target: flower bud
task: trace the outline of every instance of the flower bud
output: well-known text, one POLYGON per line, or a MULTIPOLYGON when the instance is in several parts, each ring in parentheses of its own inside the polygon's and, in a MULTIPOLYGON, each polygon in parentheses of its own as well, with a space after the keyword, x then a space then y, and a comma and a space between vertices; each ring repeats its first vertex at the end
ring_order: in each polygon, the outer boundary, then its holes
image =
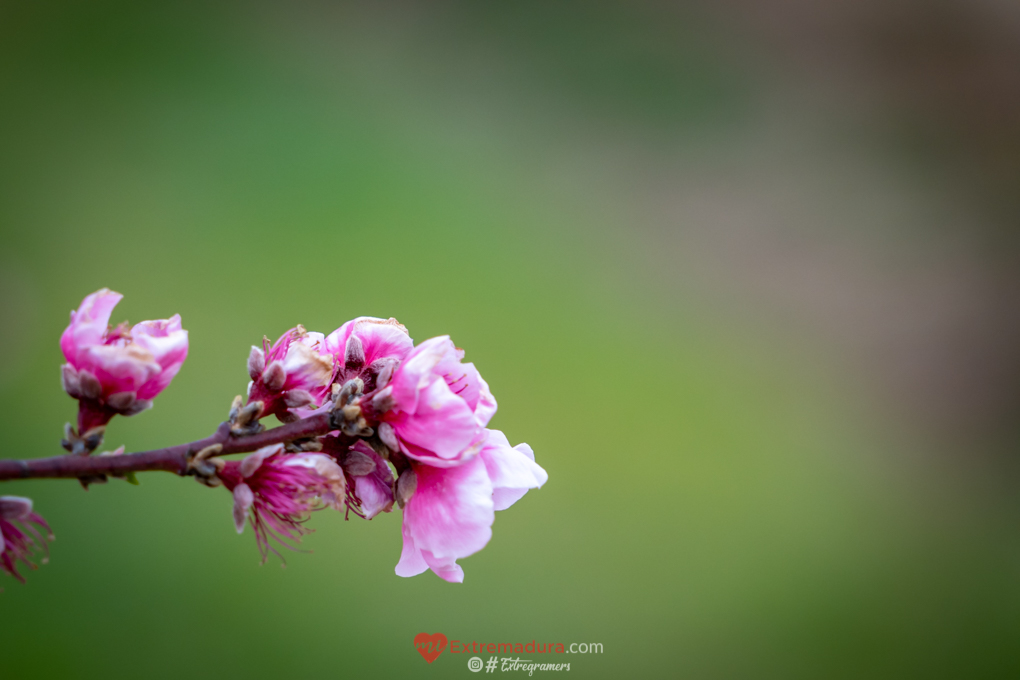
POLYGON ((286 541, 298 542, 301 536, 309 531, 304 524, 310 512, 323 504, 339 508, 346 495, 345 479, 341 469, 331 457, 317 453, 286 454, 283 445, 273 445, 259 450, 239 462, 227 461, 217 475, 232 494, 234 502, 232 512, 235 529, 241 534, 247 518, 255 534, 258 547, 264 562, 269 552, 280 555, 271 542, 293 549, 286 541))
POLYGON ((61 337, 61 348, 67 362, 61 369, 62 385, 69 395, 79 400, 78 431, 83 432, 105 424, 116 414, 133 415, 144 409, 139 402, 151 407, 151 401, 168 386, 186 359, 188 350, 188 332, 182 329, 179 315, 164 320, 144 321, 132 326, 125 322, 114 328, 109 327, 110 314, 123 296, 118 293, 103 289, 86 297, 77 310, 71 313, 71 321, 61 337), (120 395, 134 394, 134 401, 120 395))
POLYGON ((280 336, 275 344, 264 351, 254 346, 249 356, 248 369, 253 381, 249 388, 249 403, 262 402, 262 408, 256 418, 273 414, 286 423, 301 417, 291 409, 319 406, 329 391, 333 370, 333 356, 323 349, 323 334, 311 333, 299 325, 280 336))

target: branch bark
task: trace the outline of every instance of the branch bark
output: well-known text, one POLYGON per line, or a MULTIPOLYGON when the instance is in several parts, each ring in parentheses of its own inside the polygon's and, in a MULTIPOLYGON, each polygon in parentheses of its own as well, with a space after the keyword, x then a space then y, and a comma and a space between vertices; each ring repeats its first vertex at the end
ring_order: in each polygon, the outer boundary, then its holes
POLYGON ((325 434, 335 428, 330 424, 330 413, 323 413, 253 435, 237 437, 231 434, 229 423, 222 423, 213 435, 197 441, 155 450, 115 456, 95 456, 62 455, 56 457, 20 460, 0 460, 0 481, 33 478, 78 478, 102 475, 118 475, 134 472, 162 470, 182 475, 186 473, 189 454, 193 454, 212 444, 222 444, 223 448, 219 455, 250 452, 266 446, 325 434))

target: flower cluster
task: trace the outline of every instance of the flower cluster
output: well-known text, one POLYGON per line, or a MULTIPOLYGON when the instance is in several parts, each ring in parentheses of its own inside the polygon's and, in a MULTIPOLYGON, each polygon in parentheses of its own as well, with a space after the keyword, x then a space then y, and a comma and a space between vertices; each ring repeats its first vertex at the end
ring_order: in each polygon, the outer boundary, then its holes
POLYGON ((430 569, 444 580, 462 582, 464 573, 456 561, 480 550, 489 542, 495 511, 506 509, 532 488, 540 487, 548 478, 526 443, 512 447, 503 432, 486 428, 498 407, 486 381, 447 336, 430 339, 415 347, 405 327, 394 320, 359 316, 325 337, 298 328, 285 334, 271 347, 253 348, 248 365, 253 381, 249 391, 249 405, 260 401, 259 415, 274 413, 287 421, 328 409, 337 431, 316 441, 321 454, 273 452, 271 470, 282 469, 291 460, 330 457, 340 468, 304 467, 306 478, 320 474, 319 482, 292 483, 289 477, 272 475, 254 485, 245 485, 229 462, 220 476, 235 496, 235 521, 239 508, 253 508, 251 521, 263 552, 269 533, 296 540, 302 532, 300 525, 317 494, 324 504, 336 507, 342 492, 345 508, 368 520, 398 504, 403 510, 403 548, 395 573, 409 577, 430 569), (289 510, 268 510, 281 504, 259 506, 260 498, 280 498, 290 494, 294 501, 289 510), (286 397, 297 390, 301 398, 286 397))
POLYGON ((49 526, 41 516, 33 512, 31 499, 17 496, 0 496, 0 568, 24 583, 24 579, 17 568, 19 562, 34 570, 36 566, 31 560, 32 553, 40 549, 46 551, 47 556, 42 559, 43 564, 48 561, 48 549, 46 541, 53 539, 49 526), (46 531, 46 537, 41 536, 36 526, 46 531))
MULTIPOLYGON (((104 288, 84 298, 61 338, 63 388, 78 401, 77 429, 67 424, 63 446, 76 457, 43 461, 53 475, 33 475, 30 461, 21 461, 0 476, 75 476, 84 484, 113 477, 135 482, 134 471, 162 469, 193 476, 210 487, 223 486, 232 494, 234 524, 239 534, 250 524, 263 560, 281 546, 291 549, 309 530, 305 523, 312 511, 330 508, 368 520, 399 507, 402 511, 402 547, 395 573, 407 577, 430 570, 446 581, 462 582, 464 573, 457 561, 482 549, 490 541, 495 514, 548 480, 528 444, 511 445, 504 433, 488 427, 498 407, 487 383, 447 335, 414 344, 406 328, 393 318, 357 317, 327 335, 295 326, 270 344, 268 337, 248 354, 248 401, 236 396, 228 423, 206 440, 143 454, 123 455, 123 449, 86 459, 101 444, 108 423, 116 415, 131 416, 151 407, 154 398, 169 385, 188 355, 188 336, 178 315, 162 320, 110 326, 110 314, 123 296, 104 288), (266 433, 260 420, 272 414, 286 425, 266 433), (241 460, 226 460, 228 453, 252 452, 241 460)), ((19 578, 17 562, 32 566, 31 553, 46 545, 36 528, 50 529, 25 498, 0 496, 0 567, 19 578)))
POLYGON ((249 385, 248 394, 250 402, 259 402, 262 404, 258 417, 274 414, 283 422, 289 422, 299 418, 297 409, 304 407, 318 407, 327 393, 334 370, 333 357, 325 350, 323 334, 308 332, 299 325, 285 333, 270 348, 268 338, 264 339, 262 348, 252 346, 248 361, 248 371, 252 381, 249 385))

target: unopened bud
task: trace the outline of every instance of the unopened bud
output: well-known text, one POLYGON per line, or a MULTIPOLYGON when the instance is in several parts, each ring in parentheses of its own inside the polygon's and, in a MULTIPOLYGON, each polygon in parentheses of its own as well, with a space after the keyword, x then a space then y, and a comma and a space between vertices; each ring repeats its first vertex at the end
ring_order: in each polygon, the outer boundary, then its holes
POLYGON ((396 483, 396 500, 402 509, 412 497, 416 490, 417 484, 417 475, 411 468, 407 468, 401 474, 396 483))
POLYGON ((365 354, 362 342, 357 335, 352 334, 348 339, 346 344, 344 360, 345 366, 348 370, 355 370, 359 369, 364 365, 365 359, 365 354))
POLYGON ((201 462, 206 460, 213 456, 217 455, 221 452, 223 448, 222 444, 217 443, 205 447, 195 454, 191 461, 196 462, 201 462))
POLYGON ((234 422, 237 418, 244 402, 243 398, 239 394, 233 399, 228 417, 229 422, 234 422))
POLYGON ((105 425, 101 425, 92 428, 85 432, 81 437, 82 441, 89 454, 101 445, 105 434, 105 425))
POLYGON ((61 445, 66 451, 72 452, 74 443, 77 438, 75 431, 71 423, 67 422, 64 426, 64 436, 61 441, 61 445))
POLYGON ((376 463, 369 455, 355 450, 350 450, 342 458, 341 466, 346 472, 352 476, 365 476, 370 474, 376 469, 376 463))
POLYGON ((264 404, 260 401, 251 401, 242 408, 238 409, 240 397, 237 397, 231 410, 231 431, 234 436, 245 436, 255 434, 262 431, 263 427, 257 420, 261 417, 264 404))
POLYGON ((61 382, 64 390, 72 397, 77 398, 81 397, 79 378, 78 373, 72 365, 68 364, 61 365, 61 382))
POLYGON ((280 391, 283 387, 286 381, 286 371, 283 366, 279 361, 272 361, 265 369, 261 375, 264 386, 271 391, 280 391))
POLYGON ((222 444, 214 444, 204 448, 189 458, 187 466, 187 471, 195 476, 201 483, 211 487, 218 486, 221 482, 217 476, 218 472, 224 468, 226 462, 222 459, 213 457, 221 452, 223 448, 222 444))
POLYGON ((301 389, 294 389, 284 392, 284 402, 287 407, 292 408, 299 408, 314 404, 314 397, 308 391, 301 389))
POLYGON ((102 386, 98 379, 93 374, 86 370, 80 370, 78 375, 81 397, 89 399, 98 399, 102 393, 102 386))
POLYGON ((253 381, 259 379, 265 369, 265 355, 262 349, 252 345, 247 364, 247 368, 249 375, 253 381))

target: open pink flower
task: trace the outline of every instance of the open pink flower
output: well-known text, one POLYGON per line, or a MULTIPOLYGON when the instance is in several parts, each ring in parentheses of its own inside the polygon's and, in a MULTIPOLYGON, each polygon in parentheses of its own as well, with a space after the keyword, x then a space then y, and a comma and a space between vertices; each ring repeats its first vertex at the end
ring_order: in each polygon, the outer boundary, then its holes
POLYGON ((62 381, 65 391, 79 401, 79 432, 83 433, 94 427, 104 425, 116 414, 133 415, 151 407, 153 399, 168 386, 185 361, 188 351, 188 332, 182 329, 180 315, 175 315, 169 319, 140 322, 132 327, 125 322, 114 328, 108 326, 113 308, 122 300, 122 295, 104 288, 86 297, 76 311, 71 311, 71 323, 62 334, 60 344, 67 363, 62 366, 62 381))
POLYGON ((238 533, 243 533, 246 517, 255 533, 258 546, 264 562, 270 552, 280 556, 269 539, 288 549, 295 549, 283 539, 299 542, 302 535, 311 531, 303 526, 311 511, 323 505, 339 509, 343 506, 346 493, 343 472, 331 457, 317 453, 285 454, 283 445, 279 444, 262 448, 239 461, 228 461, 217 475, 234 495, 233 519, 238 533))
POLYGON ((447 335, 425 341, 413 349, 395 371, 388 385, 373 395, 372 404, 380 419, 379 434, 391 448, 398 449, 416 461, 439 467, 457 466, 478 453, 485 442, 485 427, 496 410, 496 403, 486 383, 472 363, 462 363, 464 352, 455 347, 447 335))
POLYGON ((297 409, 319 406, 328 392, 333 372, 333 356, 326 351, 323 334, 306 331, 300 324, 285 333, 270 348, 266 339, 262 348, 252 347, 248 362, 248 370, 253 382, 249 387, 249 401, 261 401, 263 405, 261 416, 274 414, 286 423, 299 417, 297 409))
POLYGON ((0 496, 0 568, 24 583, 24 579, 18 571, 17 566, 18 561, 34 570, 36 566, 31 560, 32 553, 40 549, 47 551, 42 563, 48 562, 48 548, 46 540, 52 540, 49 526, 42 517, 32 511, 32 501, 28 498, 12 496, 0 496), (45 530, 47 534, 45 540, 33 524, 45 530))
POLYGON ((326 337, 325 346, 335 359, 337 371, 333 381, 342 384, 351 379, 360 378, 365 382, 365 389, 371 391, 375 386, 375 378, 388 368, 391 372, 395 364, 406 357, 413 347, 413 343, 405 327, 393 318, 385 319, 363 316, 347 322, 326 337))
POLYGON ((531 449, 525 443, 512 448, 503 433, 495 430, 486 430, 486 439, 479 455, 455 467, 439 467, 415 462, 411 464, 416 480, 416 488, 405 506, 402 526, 403 548, 396 570, 397 575, 410 577, 430 569, 446 581, 463 582, 463 569, 455 562, 480 550, 489 542, 495 510, 505 509, 521 498, 529 489, 542 486, 548 477, 545 471, 535 463, 531 449))

